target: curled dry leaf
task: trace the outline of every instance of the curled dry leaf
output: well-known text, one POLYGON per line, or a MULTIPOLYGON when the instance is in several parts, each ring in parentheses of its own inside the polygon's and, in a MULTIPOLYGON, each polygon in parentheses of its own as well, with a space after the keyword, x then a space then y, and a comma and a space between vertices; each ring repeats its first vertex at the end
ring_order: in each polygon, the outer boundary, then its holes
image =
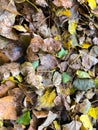
POLYGON ((11 120, 16 120, 17 119, 16 110, 16 104, 14 100, 14 97, 12 96, 7 96, 3 98, 0 98, 0 119, 11 120))
POLYGON ((1 10, 0 8, 0 15, 1 13, 0 18, 0 35, 13 40, 17 40, 18 38, 16 34, 14 34, 16 33, 12 31, 12 27, 15 21, 16 14, 18 14, 16 8, 14 4, 14 1, 12 0, 10 4, 9 5, 9 1, 7 0, 0 0, 0 4, 1 2, 0 6, 1 10))

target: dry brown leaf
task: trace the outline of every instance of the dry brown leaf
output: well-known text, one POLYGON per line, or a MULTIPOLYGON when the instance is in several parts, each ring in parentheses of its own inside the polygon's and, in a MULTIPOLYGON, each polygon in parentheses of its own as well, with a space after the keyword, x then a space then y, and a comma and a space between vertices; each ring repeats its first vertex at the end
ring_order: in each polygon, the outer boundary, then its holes
POLYGON ((14 4, 14 1, 12 0, 10 4, 9 5, 9 1, 7 0, 0 0, 0 35, 10 39, 17 40, 18 38, 16 34, 15 33, 14 31, 13 33, 12 26, 14 24, 16 15, 15 12, 17 12, 16 8, 14 4), (13 12, 15 13, 12 13, 13 12))
POLYGON ((14 101, 14 97, 12 96, 7 96, 3 98, 0 98, 0 119, 11 120, 16 120, 17 119, 16 110, 16 103, 14 101))
POLYGON ((8 91, 9 90, 15 87, 16 86, 14 82, 10 81, 7 81, 3 84, 1 84, 0 89, 0 97, 1 97, 5 96, 8 91))
POLYGON ((33 114, 39 119, 40 118, 46 118, 48 115, 48 111, 44 110, 39 111, 35 110, 33 110, 33 114))
POLYGON ((45 55, 40 57, 41 65, 42 65, 47 69, 51 69, 55 68, 58 63, 57 59, 53 56, 49 54, 45 55))
POLYGON ((63 6, 65 8, 71 8, 72 7, 72 3, 71 0, 54 0, 53 3, 58 7, 63 6))

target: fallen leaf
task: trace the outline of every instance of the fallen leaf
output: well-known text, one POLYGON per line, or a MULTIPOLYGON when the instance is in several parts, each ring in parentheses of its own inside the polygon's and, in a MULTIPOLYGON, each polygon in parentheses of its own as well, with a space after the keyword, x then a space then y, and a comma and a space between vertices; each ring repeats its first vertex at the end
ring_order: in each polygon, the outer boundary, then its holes
POLYGON ((68 83, 66 82, 70 81, 71 77, 65 72, 63 74, 62 72, 62 77, 63 83, 68 83))
POLYGON ((47 69, 54 69, 56 66, 58 62, 56 58, 53 56, 49 54, 47 54, 45 55, 40 57, 40 59, 41 65, 42 65, 47 69))
POLYGON ((60 73, 59 72, 55 72, 53 76, 53 84, 56 86, 60 85, 61 81, 62 81, 62 77, 60 73))
POLYGON ((20 117, 15 121, 20 124, 29 125, 30 123, 31 117, 30 116, 30 112, 28 111, 24 113, 22 113, 24 114, 20 116, 20 117))
POLYGON ((91 45, 92 44, 88 43, 83 42, 82 45, 80 45, 78 46, 84 49, 88 49, 91 45))
POLYGON ((53 3, 58 7, 63 6, 65 8, 71 8, 72 4, 73 3, 69 0, 54 0, 53 3))
POLYGON ((81 124, 82 126, 81 122, 77 121, 73 121, 68 124, 63 125, 63 130, 80 130, 81 124))
POLYGON ((80 120, 82 123, 84 127, 84 128, 88 130, 89 128, 89 130, 93 130, 93 128, 90 120, 88 116, 88 115, 85 114, 80 116, 80 120))
POLYGON ((62 49, 57 53, 57 57, 60 58, 64 57, 65 56, 68 54, 68 50, 65 50, 64 48, 60 48, 62 49))
POLYGON ((76 74, 77 74, 79 78, 91 78, 87 72, 79 70, 77 70, 76 74))
POLYGON ((13 28, 20 32, 27 32, 27 30, 24 26, 20 25, 14 25, 13 28))
POLYGON ((75 79, 73 83, 73 85, 76 89, 81 90, 87 91, 87 90, 92 88, 95 87, 94 81, 89 79, 75 79))
POLYGON ((54 89, 49 88, 49 89, 46 90, 42 96, 39 96, 39 107, 44 108, 50 108, 54 106, 54 100, 56 96, 56 93, 54 89))
POLYGON ((92 10, 96 8, 96 0, 85 0, 89 3, 88 4, 92 10))
POLYGON ((43 124, 38 127, 38 130, 42 130, 46 127, 50 125, 57 117, 57 114, 56 114, 52 112, 50 110, 47 118, 43 124))
POLYGON ((98 107, 92 108, 94 107, 91 107, 88 112, 88 115, 94 118, 95 119, 97 119, 98 117, 98 107))
POLYGON ((16 7, 13 0, 12 0, 10 4, 9 5, 9 1, 7 0, 0 0, 0 3, 3 3, 1 4, 1 8, 0 12, 4 12, 3 11, 5 12, 1 14, 0 17, 0 35, 9 39, 15 40, 19 39, 18 38, 15 32, 13 32, 12 27, 15 21, 16 14, 12 12, 17 12, 16 7))
POLYGON ((61 128, 59 122, 55 120, 56 121, 53 121, 54 126, 55 130, 61 130, 61 128))
POLYGON ((3 98, 0 98, 0 119, 9 120, 16 120, 17 119, 16 110, 16 104, 14 100, 14 97, 12 96, 7 96, 3 98))
POLYGON ((68 30, 70 33, 71 34, 75 34, 76 33, 77 23, 75 20, 69 20, 69 23, 68 30))

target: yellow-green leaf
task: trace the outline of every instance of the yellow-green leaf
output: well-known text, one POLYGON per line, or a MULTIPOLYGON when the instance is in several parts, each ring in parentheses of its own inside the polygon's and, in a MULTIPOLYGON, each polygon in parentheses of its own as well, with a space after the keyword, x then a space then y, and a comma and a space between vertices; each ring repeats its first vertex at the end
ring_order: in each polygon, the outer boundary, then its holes
POLYGON ((27 32, 27 30, 25 29, 26 28, 21 25, 15 25, 12 27, 18 31, 23 32, 27 32))
POLYGON ((54 120, 56 121, 53 122, 55 130, 61 130, 60 126, 58 122, 59 121, 54 120))
POLYGON ((72 34, 76 33, 77 23, 75 20, 69 20, 69 24, 68 29, 70 33, 71 34, 72 34))
POLYGON ((98 107, 92 108, 94 107, 91 107, 88 112, 88 115, 96 119, 98 118, 98 107))
POLYGON ((89 130, 93 130, 93 128, 90 120, 87 114, 83 115, 80 116, 80 121, 81 121, 85 129, 89 130))
POLYGON ((76 74, 77 74, 79 78, 90 78, 89 74, 87 72, 79 70, 77 70, 76 74))
POLYGON ((88 4, 92 10, 95 8, 96 8, 96 0, 85 0, 89 3, 88 4))

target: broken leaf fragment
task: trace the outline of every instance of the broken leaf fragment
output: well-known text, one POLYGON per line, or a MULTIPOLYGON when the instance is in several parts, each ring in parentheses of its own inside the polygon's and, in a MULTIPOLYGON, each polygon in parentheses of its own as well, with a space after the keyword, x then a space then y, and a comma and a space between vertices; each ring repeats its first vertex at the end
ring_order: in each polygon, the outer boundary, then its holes
POLYGON ((30 116, 30 112, 28 111, 26 112, 18 118, 16 122, 20 124, 29 125, 30 123, 31 117, 30 116))
POLYGON ((98 119, 98 107, 92 108, 94 107, 90 107, 89 112, 88 110, 88 115, 94 118, 94 119, 98 119))
POLYGON ((41 108, 50 108, 54 106, 54 100, 56 96, 56 94, 55 89, 48 88, 43 95, 39 97, 39 104, 41 108))
MULTIPOLYGON (((81 121, 83 125, 86 130, 93 130, 93 128, 90 120, 88 115, 86 113, 85 115, 81 115, 80 117, 80 121, 81 121)), ((83 130, 83 129, 82 128, 82 130, 83 130)))

